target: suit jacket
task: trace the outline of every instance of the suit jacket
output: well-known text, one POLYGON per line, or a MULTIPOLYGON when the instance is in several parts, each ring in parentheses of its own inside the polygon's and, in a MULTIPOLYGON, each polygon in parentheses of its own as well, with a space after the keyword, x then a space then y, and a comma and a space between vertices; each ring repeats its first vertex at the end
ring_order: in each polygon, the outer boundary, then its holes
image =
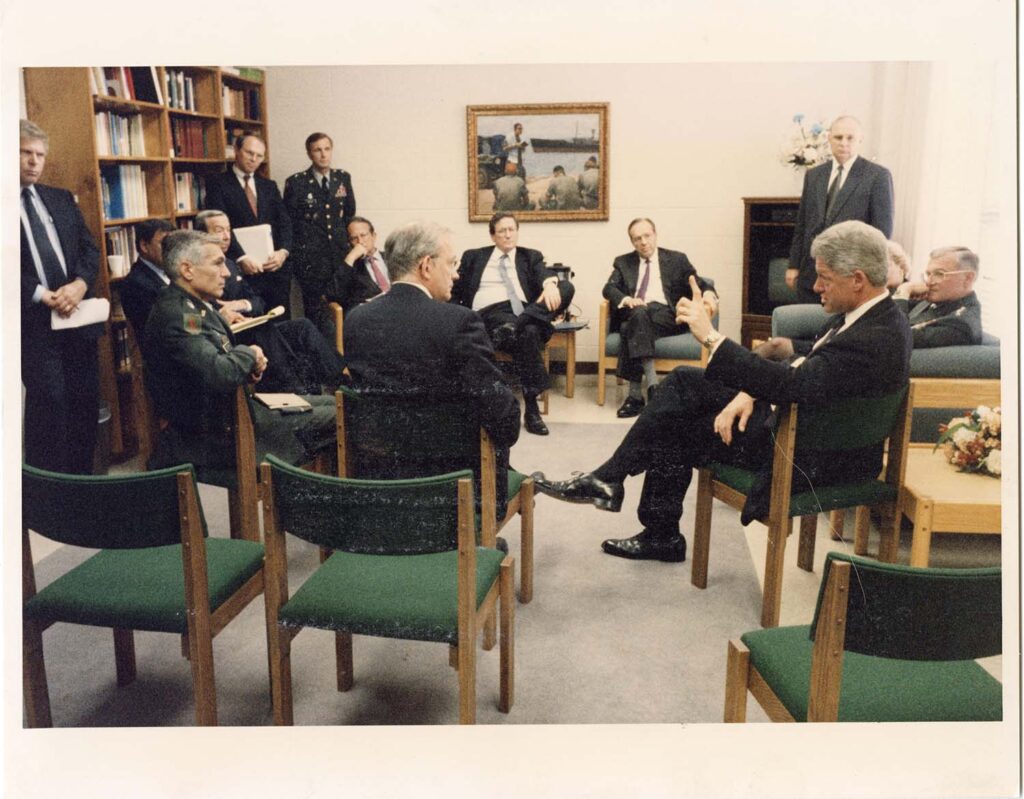
POLYGON ((319 173, 312 166, 290 176, 285 183, 283 202, 292 222, 294 250, 290 257, 296 277, 307 292, 320 296, 334 273, 341 268, 342 260, 349 249, 347 227, 350 218, 356 214, 356 201, 349 172, 341 169, 330 169, 328 189, 324 191, 319 173))
POLYGON ((979 345, 982 339, 981 305, 975 293, 971 293, 962 298, 941 303, 919 302, 911 308, 906 300, 896 300, 897 305, 903 312, 908 314, 908 320, 911 327, 914 348, 925 348, 962 345, 979 345))
MULTIPOLYGON (((68 283, 80 277, 87 284, 86 298, 94 296, 92 290, 99 271, 99 253, 74 197, 69 191, 36 183, 35 189, 52 218, 62 248, 68 275, 68 283)), ((50 325, 51 310, 42 303, 32 302, 33 295, 40 284, 31 252, 25 228, 21 225, 21 302, 22 318, 21 323, 23 338, 31 340, 32 336, 53 335, 50 325)), ((93 338, 103 333, 103 326, 89 326, 89 328, 79 328, 69 334, 93 338)))
MULTIPOLYGON (((351 267, 341 261, 322 289, 322 293, 329 302, 336 302, 341 305, 346 314, 352 309, 381 293, 381 289, 368 271, 365 258, 360 258, 351 267)), ((379 250, 377 254, 382 264, 383 258, 379 250)))
POLYGON ((168 284, 163 282, 140 257, 134 263, 128 275, 120 286, 119 293, 122 307, 137 339, 141 341, 149 314, 160 293, 168 284))
MULTIPOLYGON (((906 317, 887 296, 848 328, 808 354, 805 361, 795 369, 788 363, 767 361, 727 338, 721 343, 708 364, 706 377, 755 396, 759 404, 796 402, 808 406, 820 406, 852 396, 878 396, 895 392, 908 384, 911 337, 906 317)), ((839 457, 833 452, 801 452, 797 458, 799 469, 794 471, 793 492, 854 479, 873 479, 879 474, 882 464, 882 444, 845 452, 839 457)), ((744 524, 765 514, 769 505, 771 449, 747 499, 742 518, 744 524)), ((828 321, 819 336, 824 335, 832 323, 828 321)))
MULTIPOLYGON (((692 299, 689 279, 690 275, 695 276, 702 293, 714 288, 700 277, 684 253, 665 249, 658 248, 657 253, 662 283, 666 297, 671 307, 675 307, 682 296, 692 299)), ((612 321, 613 329, 618 329, 621 319, 617 308, 624 298, 635 294, 640 276, 641 258, 635 250, 615 258, 612 272, 602 291, 603 296, 610 301, 612 308, 612 321)))
POLYGON ((813 260, 810 256, 811 245, 815 237, 828 227, 842 221, 857 220, 869 224, 881 231, 887 239, 892 236, 894 207, 892 176, 888 169, 859 156, 851 168, 826 218, 825 208, 832 162, 825 163, 806 172, 790 253, 790 267, 799 269, 798 285, 807 292, 812 292, 816 276, 813 260))
MULTIPOLYGON (((258 214, 254 215, 244 192, 231 166, 225 172, 207 177, 204 208, 221 210, 227 215, 233 229, 261 224, 271 224, 274 247, 291 251, 293 246, 292 225, 291 219, 283 203, 277 184, 272 180, 254 174, 258 214)), ((227 255, 236 260, 245 254, 232 233, 232 240, 227 255)))
MULTIPOLYGON (((455 281, 452 292, 452 301, 471 309, 476 294, 479 289, 484 270, 495 248, 492 246, 465 251, 462 256, 459 269, 459 279, 455 281)), ((525 300, 526 304, 535 302, 542 293, 544 281, 552 277, 558 277, 557 273, 545 266, 543 255, 539 251, 517 246, 516 251, 515 267, 519 282, 526 295, 525 300)))
POLYGON ((246 300, 251 304, 251 309, 243 313, 247 316, 259 316, 267 311, 265 301, 253 289, 251 284, 245 280, 243 275, 236 262, 230 258, 225 258, 225 265, 230 274, 226 281, 222 299, 226 301, 246 300))

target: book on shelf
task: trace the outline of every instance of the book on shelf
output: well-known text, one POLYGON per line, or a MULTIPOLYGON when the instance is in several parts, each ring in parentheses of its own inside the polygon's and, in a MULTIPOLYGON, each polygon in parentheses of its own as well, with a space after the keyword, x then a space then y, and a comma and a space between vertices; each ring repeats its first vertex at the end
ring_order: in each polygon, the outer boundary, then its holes
POLYGON ((153 103, 162 104, 162 99, 154 67, 127 67, 127 74, 132 85, 133 95, 136 100, 153 103))
POLYGON ((121 263, 124 274, 112 274, 112 277, 123 277, 134 262, 138 257, 134 227, 114 226, 106 229, 104 233, 105 241, 105 247, 108 258, 112 255, 121 256, 121 263))
POLYGON ((203 176, 189 171, 175 173, 175 196, 176 210, 189 212, 198 210, 202 205, 205 198, 205 186, 203 176))
POLYGON ((139 114, 124 114, 106 111, 96 112, 96 131, 97 153, 101 156, 145 156, 145 141, 142 118, 139 114))
POLYGON ((250 67, 238 67, 238 73, 240 77, 257 82, 263 82, 263 72, 261 69, 250 67))
POLYGON ((144 176, 139 165, 109 165, 101 167, 100 172, 104 217, 108 220, 148 216, 148 206, 144 176))

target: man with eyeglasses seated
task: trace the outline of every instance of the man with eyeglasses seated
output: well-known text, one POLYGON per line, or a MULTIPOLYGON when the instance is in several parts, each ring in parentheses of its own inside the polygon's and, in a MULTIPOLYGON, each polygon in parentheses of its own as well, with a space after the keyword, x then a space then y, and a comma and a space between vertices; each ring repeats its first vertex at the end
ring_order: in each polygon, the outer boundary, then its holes
POLYGON ((950 246, 936 249, 930 253, 923 282, 907 282, 898 287, 893 297, 899 307, 907 313, 912 332, 914 348, 980 344, 982 339, 981 305, 973 289, 979 273, 979 257, 966 247, 950 246))

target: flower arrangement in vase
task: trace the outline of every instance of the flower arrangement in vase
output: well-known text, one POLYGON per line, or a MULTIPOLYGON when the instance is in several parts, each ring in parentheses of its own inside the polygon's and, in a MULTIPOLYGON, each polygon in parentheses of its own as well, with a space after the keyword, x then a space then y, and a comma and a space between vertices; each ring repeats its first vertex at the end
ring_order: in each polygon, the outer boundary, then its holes
POLYGON ((808 169, 831 160, 831 150, 828 139, 828 128, 822 121, 806 124, 804 114, 798 114, 793 117, 793 128, 782 149, 780 157, 781 163, 796 170, 808 169))
POLYGON ((934 448, 941 447, 948 461, 961 472, 974 472, 999 477, 1001 473, 1001 407, 992 408, 980 406, 963 416, 951 419, 949 423, 939 426, 940 436, 934 448))

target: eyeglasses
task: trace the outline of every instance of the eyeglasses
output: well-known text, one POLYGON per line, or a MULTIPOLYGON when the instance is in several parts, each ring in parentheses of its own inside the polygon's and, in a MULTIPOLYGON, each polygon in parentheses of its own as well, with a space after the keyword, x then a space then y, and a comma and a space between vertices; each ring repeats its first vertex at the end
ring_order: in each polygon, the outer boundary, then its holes
POLYGON ((924 272, 924 279, 925 283, 932 282, 938 283, 944 281, 948 276, 959 274, 969 273, 973 270, 943 270, 939 269, 931 272, 924 272))

